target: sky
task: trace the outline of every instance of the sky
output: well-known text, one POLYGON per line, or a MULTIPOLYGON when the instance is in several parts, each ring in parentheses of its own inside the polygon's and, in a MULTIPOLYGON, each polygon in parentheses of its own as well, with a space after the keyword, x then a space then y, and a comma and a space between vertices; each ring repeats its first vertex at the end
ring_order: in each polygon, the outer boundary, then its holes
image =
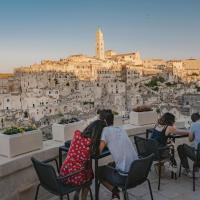
POLYGON ((42 60, 47 59, 56 59, 65 58, 73 54, 83 54, 93 56, 95 53, 95 32, 100 26, 104 34, 105 49, 112 49, 120 53, 140 51, 142 58, 156 58, 171 59, 194 58, 200 58, 200 0, 0 0, 0 72, 12 72, 13 68, 38 63, 42 60))

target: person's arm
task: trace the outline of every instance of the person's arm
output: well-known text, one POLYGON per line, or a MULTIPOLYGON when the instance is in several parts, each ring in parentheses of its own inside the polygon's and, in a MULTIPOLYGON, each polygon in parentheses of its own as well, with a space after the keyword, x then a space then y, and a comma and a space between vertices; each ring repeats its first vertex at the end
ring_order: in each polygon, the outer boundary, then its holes
POLYGON ((100 141, 99 150, 100 155, 105 147, 106 147, 107 143, 107 135, 108 133, 106 128, 104 128, 102 132, 100 141))
POLYGON ((189 132, 189 140, 190 142, 194 141, 194 134, 191 132, 189 132))
POLYGON ((195 132, 193 124, 192 124, 190 128, 189 139, 190 142, 194 141, 195 137, 195 132))
POLYGON ((106 146, 106 142, 102 140, 100 142, 99 149, 100 155, 106 146))
POLYGON ((175 133, 175 134, 180 135, 189 135, 190 133, 191 132, 187 130, 177 129, 175 133))
POLYGON ((170 134, 175 134, 176 132, 176 127, 174 126, 168 126, 165 132, 165 135, 168 136, 170 134))
POLYGON ((165 133, 166 133, 166 137, 167 136, 170 134, 185 135, 189 135, 190 132, 186 130, 178 129, 177 130, 175 126, 168 126, 165 133))

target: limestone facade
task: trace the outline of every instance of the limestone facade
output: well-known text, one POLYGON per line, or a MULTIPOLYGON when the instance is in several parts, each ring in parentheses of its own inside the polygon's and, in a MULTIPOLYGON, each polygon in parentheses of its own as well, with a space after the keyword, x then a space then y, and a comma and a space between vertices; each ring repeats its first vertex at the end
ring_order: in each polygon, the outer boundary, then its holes
POLYGON ((40 63, 14 69, 14 74, 8 75, 0 75, 0 119, 12 118, 12 114, 16 117, 23 120, 25 114, 31 121, 44 121, 43 119, 47 117, 70 115, 80 115, 85 113, 94 114, 98 108, 110 108, 122 114, 130 110, 135 106, 139 104, 148 103, 158 106, 161 100, 170 101, 174 103, 177 96, 183 95, 186 91, 191 92, 195 92, 196 88, 180 86, 182 88, 167 87, 164 83, 157 86, 156 91, 144 85, 149 82, 153 76, 162 75, 166 81, 172 82, 180 79, 187 82, 193 81, 200 82, 200 72, 199 67, 200 60, 167 61, 160 59, 146 59, 142 60, 140 53, 137 51, 123 54, 110 50, 104 52, 104 41, 102 31, 99 29, 96 34, 96 56, 93 57, 80 54, 71 56, 57 60, 44 60, 40 63))

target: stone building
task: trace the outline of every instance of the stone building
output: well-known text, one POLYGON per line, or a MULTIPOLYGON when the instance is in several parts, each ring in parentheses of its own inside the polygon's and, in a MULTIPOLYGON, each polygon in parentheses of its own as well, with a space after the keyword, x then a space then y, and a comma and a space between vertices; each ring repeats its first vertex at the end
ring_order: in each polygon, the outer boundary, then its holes
POLYGON ((174 61, 173 64, 173 75, 178 79, 182 81, 190 83, 191 82, 199 83, 200 81, 200 59, 187 59, 189 60, 178 61, 174 61))

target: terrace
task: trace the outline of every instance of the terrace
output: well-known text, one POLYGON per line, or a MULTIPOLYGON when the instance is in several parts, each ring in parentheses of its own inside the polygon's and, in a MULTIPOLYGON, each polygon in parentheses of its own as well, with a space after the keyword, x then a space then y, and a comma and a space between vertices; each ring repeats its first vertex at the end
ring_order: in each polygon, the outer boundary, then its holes
MULTIPOLYGON (((33 156, 40 160, 43 160, 51 158, 58 158, 58 148, 64 144, 61 142, 57 142, 52 140, 48 140, 43 142, 43 149, 35 151, 12 158, 7 158, 0 155, 0 195, 2 200, 21 200, 34 199, 36 188, 38 181, 30 160, 31 156, 33 156)), ((158 177, 155 171, 154 165, 152 169, 149 176, 152 186, 154 198, 156 200, 163 200, 182 199, 180 200, 192 199, 194 200, 199 199, 200 191, 200 182, 198 179, 196 182, 196 190, 194 193, 192 190, 192 179, 183 175, 176 180, 171 179, 169 170, 166 165, 164 174, 161 179, 161 189, 159 192, 157 189, 158 177)), ((138 200, 145 200, 150 199, 150 197, 148 189, 148 185, 145 183, 133 189, 128 191, 129 195, 129 199, 138 200)), ((152 125, 138 126, 128 124, 123 125, 133 143, 133 136, 141 133, 144 133, 147 128, 152 127, 152 125)), ((42 189, 41 189, 39 193, 39 200, 57 200, 58 198, 54 196, 42 189)), ((100 200, 111 199, 111 194, 101 185, 100 192, 100 200)), ((111 160, 110 156, 100 160, 100 165, 105 164, 111 160)), ((187 142, 187 138, 183 138, 176 141, 176 145, 181 144, 179 143, 187 142)), ((94 196, 94 184, 93 182, 92 190, 94 196)))

